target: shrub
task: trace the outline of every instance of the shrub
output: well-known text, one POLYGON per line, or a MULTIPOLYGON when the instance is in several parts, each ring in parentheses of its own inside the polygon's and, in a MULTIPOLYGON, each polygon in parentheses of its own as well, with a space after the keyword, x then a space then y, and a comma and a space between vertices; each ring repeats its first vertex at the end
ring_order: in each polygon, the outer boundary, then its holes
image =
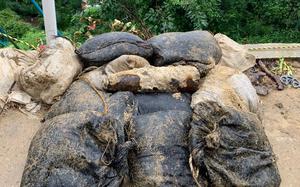
MULTIPOLYGON (((0 26, 5 30, 7 34, 15 38, 29 43, 35 46, 37 46, 45 37, 45 35, 41 29, 36 28, 30 24, 23 21, 19 15, 18 15, 13 11, 9 9, 5 9, 0 11, 0 26)), ((29 49, 31 48, 23 44, 16 42, 17 45, 22 49, 29 49)))
POLYGON ((17 14, 13 11, 9 9, 5 9, 0 11, 0 26, 10 35, 14 37, 20 38, 21 37, 32 27, 30 24, 23 22, 17 14))
MULTIPOLYGON (((89 0, 91 7, 82 12, 80 10, 81 0, 56 0, 56 7, 58 24, 58 28, 66 35, 80 43, 87 39, 91 35, 93 35, 111 31, 111 25, 115 19, 119 20, 124 23, 131 23, 135 28, 140 36, 146 39, 154 35, 166 32, 181 31, 188 31, 198 29, 204 29, 216 33, 220 32, 226 34, 230 37, 239 42, 300 42, 300 0, 255 0, 251 1, 245 0, 150 0, 89 0), (96 21, 96 28, 92 30, 88 30, 88 26, 94 21, 96 21)), ((0 12, 0 24, 18 37, 23 35, 28 29, 28 24, 20 22, 20 18, 13 12, 5 9, 0 12), (9 16, 9 22, 2 15, 9 16)), ((24 18, 27 17, 41 18, 29 0, 8 1, 0 0, 1 8, 8 7, 15 11, 24 18)), ((43 25, 42 19, 39 19, 39 26, 43 25)), ((39 4, 41 0, 36 0, 39 4)))

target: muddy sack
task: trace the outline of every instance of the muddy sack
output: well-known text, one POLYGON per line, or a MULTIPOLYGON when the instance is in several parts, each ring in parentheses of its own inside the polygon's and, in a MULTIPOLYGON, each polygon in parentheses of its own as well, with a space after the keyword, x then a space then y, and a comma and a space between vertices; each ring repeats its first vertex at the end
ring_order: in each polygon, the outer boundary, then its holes
POLYGON ((204 78, 202 83, 198 90, 193 94, 191 104, 192 109, 197 103, 204 102, 215 102, 222 106, 228 106, 236 108, 238 110, 260 114, 260 105, 259 98, 256 93, 255 89, 246 75, 239 71, 225 66, 218 65, 204 78))
POLYGON ((21 88, 35 99, 40 100, 48 104, 54 104, 59 98, 67 89, 71 84, 76 76, 81 72, 82 66, 77 56, 74 52, 74 47, 71 42, 63 38, 59 37, 51 41, 44 51, 40 51, 39 57, 35 63, 30 66, 23 69, 18 73, 18 79, 17 81, 21 88))
POLYGON ((88 110, 102 112, 102 114, 105 110, 105 107, 103 101, 99 95, 99 93, 100 93, 102 97, 108 97, 108 95, 103 92, 97 91, 92 88, 88 83, 82 80, 79 80, 74 82, 62 97, 59 101, 52 105, 50 109, 44 118, 46 120, 62 114, 64 114, 72 112, 80 112, 88 110))
POLYGON ((86 112, 79 112, 64 114, 51 119, 44 123, 34 137, 31 143, 27 160, 22 179, 21 186, 83 186, 119 186, 123 178, 118 175, 117 171, 110 165, 114 158, 118 134, 116 130, 116 126, 120 125, 118 121, 103 115, 101 113, 88 111, 86 112))
POLYGON ((176 66, 158 67, 152 66, 148 66, 120 72, 108 75, 108 80, 107 91, 119 91, 146 92, 181 92, 193 92, 197 90, 200 83, 200 75, 197 69, 193 66, 183 66, 180 65, 176 66))
POLYGON ((137 55, 142 57, 147 58, 151 56, 153 52, 152 46, 137 36, 129 33, 123 32, 111 32, 109 33, 105 33, 94 37, 86 41, 76 52, 85 64, 85 66, 100 66, 117 58, 123 55, 137 55))
POLYGON ((281 181, 278 169, 276 163, 276 159, 266 135, 261 122, 254 113, 246 112, 230 107, 222 107, 215 102, 209 102, 205 103, 198 103, 193 109, 193 119, 190 132, 191 142, 191 148, 193 163, 198 176, 198 182, 203 185, 216 186, 279 186, 281 181))
POLYGON ((216 186, 279 186, 280 182, 280 178, 276 164, 275 156, 273 152, 263 128, 261 121, 259 119, 259 100, 249 79, 241 72, 228 67, 217 65, 208 75, 204 80, 199 90, 192 95, 191 106, 193 110, 193 114, 190 133, 190 144, 194 169, 197 173, 198 182, 203 185, 216 186))
POLYGON ((199 70, 201 72, 206 73, 218 63, 222 55, 222 51, 213 35, 206 31, 193 31, 181 33, 182 32, 167 33, 159 35, 149 39, 148 42, 152 45, 153 49, 153 64, 157 66, 162 66, 171 64, 182 61, 195 65, 199 70))
MULTIPOLYGON (((0 108, 2 108, 3 107, 5 102, 10 100, 9 97, 10 97, 8 92, 11 91, 10 88, 17 88, 11 90, 16 90, 20 93, 20 89, 18 85, 13 85, 16 80, 16 76, 19 71, 23 68, 25 68, 32 64, 36 61, 37 57, 38 56, 37 51, 23 51, 18 49, 10 48, 2 48, 4 49, 0 49, 0 108)), ((23 91, 22 94, 26 94, 23 91)))
POLYGON ((129 178, 129 172, 127 160, 127 152, 136 145, 131 141, 126 141, 125 129, 132 117, 132 112, 135 105, 134 95, 129 92, 119 92, 112 95, 105 95, 104 100, 100 97, 101 92, 97 93, 89 84, 83 81, 77 81, 71 87, 64 96, 57 104, 53 105, 50 111, 45 117, 46 121, 44 122, 32 141, 22 179, 22 186, 119 186, 129 178), (91 102, 86 103, 87 99, 91 102), (83 100, 81 96, 86 97, 83 100))
POLYGON ((225 66, 240 70, 242 72, 252 67, 256 64, 256 60, 254 55, 250 54, 246 48, 242 45, 236 42, 224 34, 219 33, 214 36, 218 42, 218 43, 222 50, 222 57, 219 64, 225 66))
POLYGON ((105 72, 107 75, 123 71, 130 70, 136 68, 140 68, 148 66, 150 66, 149 62, 146 59, 139 56, 133 55, 123 55, 118 58, 110 62, 106 65, 105 66, 105 72))
POLYGON ((118 143, 116 147, 115 157, 112 164, 117 171, 119 175, 123 177, 126 182, 129 175, 128 165, 127 160, 127 156, 128 150, 132 149, 136 145, 132 142, 126 140, 125 128, 127 127, 132 118, 133 112, 136 107, 136 102, 134 96, 131 92, 118 92, 114 94, 111 94, 96 90, 91 83, 83 80, 76 81, 77 86, 77 90, 71 87, 68 92, 73 94, 66 94, 60 102, 58 102, 59 104, 51 108, 51 114, 50 116, 50 112, 46 115, 49 117, 54 114, 59 115, 57 112, 59 111, 62 113, 73 111, 85 111, 92 110, 101 112, 102 114, 106 114, 112 118, 118 121, 120 125, 116 126, 115 129, 118 133, 118 143), (89 103, 85 100, 89 100, 89 103), (85 99, 82 99, 83 96, 85 99), (56 111, 56 113, 52 112, 56 111))
POLYGON ((186 96, 178 97, 177 99, 170 94, 156 95, 143 95, 137 95, 138 113, 133 119, 133 121, 129 131, 129 137, 136 141, 137 147, 131 151, 128 158, 130 171, 131 181, 131 186, 195 186, 189 165, 189 158, 188 141, 187 137, 189 129, 189 125, 191 114, 189 103, 186 96), (155 97, 155 102, 151 100, 155 97))
POLYGON ((22 67, 26 67, 35 63, 38 57, 38 52, 37 50, 33 50, 25 51, 13 48, 3 48, 1 49, 0 50, 0 57, 7 58, 14 61, 17 66, 22 67))
POLYGON ((190 105, 191 95, 187 93, 176 93, 172 94, 168 93, 149 93, 147 94, 136 94, 135 96, 137 104, 138 111, 138 115, 142 115, 161 111, 176 110, 190 112, 192 111, 190 105))
POLYGON ((3 107, 7 97, 9 93, 8 93, 15 80, 14 75, 14 71, 16 67, 16 66, 13 60, 8 60, 10 59, 0 57, 0 78, 1 76, 0 83, 0 108, 2 108, 3 107))
POLYGON ((95 69, 94 68, 94 67, 87 68, 85 71, 92 69, 92 70, 81 75, 80 79, 83 79, 89 82, 93 85, 99 90, 104 90, 107 88, 108 84, 108 75, 124 71, 147 66, 150 66, 149 62, 145 59, 141 57, 134 55, 123 55, 118 58, 106 64, 95 69))

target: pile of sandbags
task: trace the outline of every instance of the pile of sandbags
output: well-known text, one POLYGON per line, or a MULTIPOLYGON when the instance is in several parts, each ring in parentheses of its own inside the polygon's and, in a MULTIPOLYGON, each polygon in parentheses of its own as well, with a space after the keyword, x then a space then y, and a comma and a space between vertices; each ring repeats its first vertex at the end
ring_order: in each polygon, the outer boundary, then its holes
POLYGON ((31 143, 28 158, 23 175, 21 186, 199 186, 279 186, 280 178, 272 149, 263 130, 259 116, 259 100, 248 78, 238 70, 218 65, 222 55, 221 49, 213 35, 205 31, 195 31, 183 33, 168 33, 156 36, 146 41, 128 33, 117 32, 104 34, 88 40, 76 51, 86 68, 81 76, 73 83, 60 100, 56 102, 45 116, 43 124, 31 143))

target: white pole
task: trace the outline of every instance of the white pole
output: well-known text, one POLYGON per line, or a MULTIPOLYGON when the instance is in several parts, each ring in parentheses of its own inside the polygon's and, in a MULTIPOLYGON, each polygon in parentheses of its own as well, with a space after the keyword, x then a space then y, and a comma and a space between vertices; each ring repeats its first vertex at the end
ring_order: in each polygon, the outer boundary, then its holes
POLYGON ((44 15, 44 22, 46 34, 47 45, 55 36, 57 36, 56 16, 55 5, 55 1, 53 0, 42 0, 42 4, 44 15))

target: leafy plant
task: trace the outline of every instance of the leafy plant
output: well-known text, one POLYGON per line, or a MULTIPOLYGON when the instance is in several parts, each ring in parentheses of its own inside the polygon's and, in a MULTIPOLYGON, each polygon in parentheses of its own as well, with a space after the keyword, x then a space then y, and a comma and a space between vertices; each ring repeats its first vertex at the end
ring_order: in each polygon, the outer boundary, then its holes
POLYGON ((0 25, 3 29, 7 31, 8 34, 14 37, 18 37, 18 38, 22 37, 25 33, 27 31, 32 27, 31 25, 22 21, 19 15, 18 15, 13 11, 9 9, 5 9, 0 11, 0 25))
MULTIPOLYGON (((25 41, 36 47, 39 47, 37 46, 42 45, 46 43, 45 39, 46 37, 44 31, 39 31, 35 29, 32 29, 24 35, 23 36, 21 39, 23 41, 25 41)), ((18 43, 18 46, 22 49, 26 50, 31 49, 30 47, 21 43, 18 43)))
MULTIPOLYGON (((13 11, 9 9, 3 9, 5 10, 0 11, 0 25, 7 33, 9 35, 19 40, 24 41, 35 46, 37 46, 40 42, 42 40, 46 37, 43 31, 33 26, 21 19, 22 18, 13 11)), ((16 44, 22 49, 26 50, 32 48, 28 46, 28 45, 17 42, 16 44)), ((13 46, 12 43, 11 46, 13 46)))
POLYGON ((294 68, 286 62, 284 58, 280 58, 277 62, 276 60, 276 66, 273 70, 274 73, 278 75, 282 75, 285 74, 289 75, 293 75, 294 71, 294 68))

